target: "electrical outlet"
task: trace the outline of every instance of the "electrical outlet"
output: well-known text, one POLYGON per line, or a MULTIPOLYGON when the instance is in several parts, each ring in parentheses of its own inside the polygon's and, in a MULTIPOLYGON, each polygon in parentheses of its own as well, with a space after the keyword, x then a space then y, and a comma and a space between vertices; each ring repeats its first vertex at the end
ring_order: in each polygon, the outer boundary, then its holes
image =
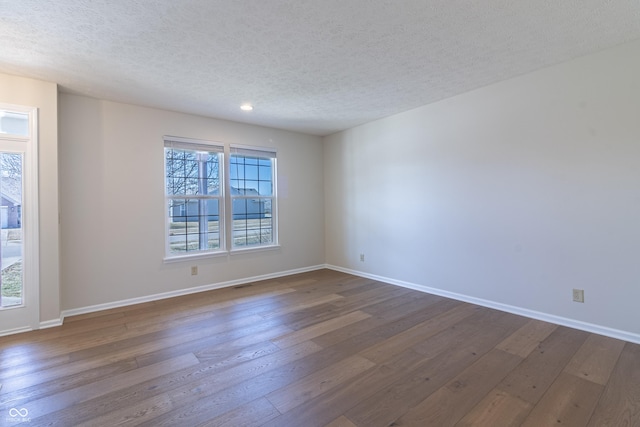
POLYGON ((584 290, 578 289, 573 289, 573 301, 575 302, 584 303, 584 290))
POLYGON ((198 273, 198 267, 196 266, 192 266, 191 269, 191 275, 197 275, 198 273))
POLYGON ((365 256, 364 254, 360 254, 360 261, 363 262, 365 261, 365 256))

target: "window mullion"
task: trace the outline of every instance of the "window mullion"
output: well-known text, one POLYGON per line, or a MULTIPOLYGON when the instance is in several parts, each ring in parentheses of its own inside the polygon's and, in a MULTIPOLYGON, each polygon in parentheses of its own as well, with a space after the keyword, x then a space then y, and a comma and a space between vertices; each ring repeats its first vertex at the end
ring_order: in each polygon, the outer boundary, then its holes
MULTIPOLYGON (((208 250, 208 215, 206 202, 203 198, 198 201, 199 221, 199 246, 200 250, 208 250)), ((208 153, 202 153, 197 153, 198 171, 198 194, 203 195, 207 194, 206 171, 208 153)))

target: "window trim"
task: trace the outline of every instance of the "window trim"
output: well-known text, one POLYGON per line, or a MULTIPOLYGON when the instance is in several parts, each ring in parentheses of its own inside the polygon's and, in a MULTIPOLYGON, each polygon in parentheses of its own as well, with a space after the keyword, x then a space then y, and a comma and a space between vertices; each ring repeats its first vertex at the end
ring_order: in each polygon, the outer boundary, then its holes
POLYGON ((229 224, 227 243, 229 249, 229 253, 244 253, 254 251, 267 250, 280 247, 278 237, 278 223, 277 166, 277 149, 268 147, 262 147, 238 144, 230 144, 228 159, 226 165, 228 173, 228 177, 225 181, 225 187, 226 193, 225 202, 228 207, 227 219, 229 224), (243 155, 261 158, 267 158, 272 160, 272 196, 259 196, 262 198, 268 198, 272 199, 272 241, 267 244, 259 244, 243 246, 234 246, 233 241, 233 199, 250 199, 256 197, 248 196, 233 197, 231 190, 231 157, 234 155, 243 155))
MULTIPOLYGON (((236 255, 280 249, 278 228, 277 153, 276 148, 235 144, 226 145, 220 142, 207 140, 163 135, 164 148, 169 147, 190 150, 198 150, 221 153, 221 158, 219 172, 219 178, 222 182, 219 199, 220 231, 220 248, 213 250, 201 250, 175 254, 170 253, 169 238, 169 227, 168 202, 170 198, 167 193, 166 181, 167 173, 166 156, 163 160, 164 165, 163 187, 165 216, 164 220, 165 248, 163 260, 165 264, 236 255), (232 154, 238 154, 272 159, 272 196, 261 196, 272 199, 272 241, 268 244, 259 244, 247 246, 233 246, 233 216, 230 173, 231 165, 231 158, 232 154), (170 141, 171 145, 166 144, 170 141)), ((194 199, 199 197, 193 195, 185 197, 194 199)), ((179 199, 183 197, 175 197, 179 199)))
POLYGON ((28 135, 20 135, 5 133, 1 134, 3 140, 16 148, 7 150, 22 154, 23 158, 22 206, 27 206, 28 210, 22 208, 23 246, 23 284, 22 305, 4 308, 2 312, 16 312, 20 309, 26 309, 25 318, 32 329, 37 329, 40 322, 40 290, 39 286, 40 276, 40 237, 39 220, 40 216, 39 193, 39 161, 40 155, 39 132, 38 132, 40 120, 38 108, 12 104, 0 103, 0 110, 9 112, 13 112, 28 115, 28 135))
POLYGON ((219 157, 219 162, 218 179, 224 184, 219 187, 220 194, 214 196, 192 195, 175 195, 171 196, 167 194, 167 168, 166 153, 163 160, 164 166, 163 186, 164 200, 164 219, 165 225, 164 230, 165 248, 163 262, 167 263, 200 258, 205 258, 227 254, 226 243, 225 186, 225 167, 224 144, 213 141, 180 137, 165 135, 163 138, 163 154, 166 148, 181 149, 195 151, 205 151, 211 153, 218 153, 219 157), (218 249, 204 250, 202 249, 190 251, 183 253, 172 253, 170 250, 170 238, 169 234, 170 220, 168 213, 169 205, 169 201, 176 199, 187 199, 196 200, 200 199, 209 200, 218 200, 219 231, 220 235, 219 240, 220 244, 218 249))

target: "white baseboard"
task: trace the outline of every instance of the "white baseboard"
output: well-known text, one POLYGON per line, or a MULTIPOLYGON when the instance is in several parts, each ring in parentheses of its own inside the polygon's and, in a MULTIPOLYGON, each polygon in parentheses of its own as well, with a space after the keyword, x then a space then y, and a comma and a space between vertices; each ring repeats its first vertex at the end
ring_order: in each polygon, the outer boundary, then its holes
POLYGON ((640 344, 640 334, 615 329, 560 316, 550 314, 492 301, 469 296, 426 286, 375 275, 334 265, 325 265, 325 268, 350 274, 415 290, 473 304, 503 311, 522 316, 589 332, 614 338, 638 344, 640 344))
POLYGON ((37 328, 33 328, 29 326, 21 327, 12 329, 4 330, 0 330, 0 337, 5 336, 28 332, 38 329, 44 329, 62 325, 62 318, 56 319, 40 322, 37 328))
POLYGON ((63 322, 63 318, 61 317, 58 319, 54 319, 42 322, 40 322, 39 327, 39 329, 45 329, 54 327, 59 326, 61 326, 63 322))
POLYGON ((30 327, 19 327, 21 328, 17 328, 5 330, 0 330, 0 337, 31 331, 34 330, 30 327))
POLYGON ((313 271, 325 268, 323 264, 309 267, 250 277, 223 282, 216 283, 190 288, 145 296, 96 305, 66 310, 62 311, 60 323, 67 317, 121 307, 180 296, 212 290, 241 285, 258 281, 267 280, 313 271))

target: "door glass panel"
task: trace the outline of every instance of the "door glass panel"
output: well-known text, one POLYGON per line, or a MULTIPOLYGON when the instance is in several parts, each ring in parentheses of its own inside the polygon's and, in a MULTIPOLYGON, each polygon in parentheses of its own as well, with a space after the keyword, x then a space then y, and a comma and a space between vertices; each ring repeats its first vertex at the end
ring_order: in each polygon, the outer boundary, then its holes
POLYGON ((4 134, 28 137, 29 135, 29 117, 28 113, 13 112, 0 110, 0 134, 4 134))
POLYGON ((22 203, 23 158, 21 154, 0 152, 0 231, 1 235, 0 242, 0 259, 1 263, 0 282, 0 309, 20 306, 24 305, 24 292, 22 266, 23 262, 22 203))

